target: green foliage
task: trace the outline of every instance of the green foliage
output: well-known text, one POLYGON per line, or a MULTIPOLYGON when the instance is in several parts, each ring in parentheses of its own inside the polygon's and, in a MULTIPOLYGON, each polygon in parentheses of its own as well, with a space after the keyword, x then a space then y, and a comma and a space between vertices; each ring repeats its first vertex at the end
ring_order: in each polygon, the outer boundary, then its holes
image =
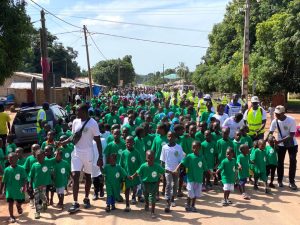
POLYGON ((134 68, 132 62, 132 56, 128 55, 127 55, 122 59, 114 59, 103 61, 98 62, 92 69, 92 76, 95 82, 102 85, 111 86, 117 86, 118 84, 118 75, 119 65, 120 67, 120 80, 123 80, 123 85, 126 85, 132 83, 135 79, 135 73, 134 68))
MULTIPOLYGON (((300 92, 300 81, 299 77, 300 71, 300 60, 299 56, 300 52, 300 0, 291 1, 287 0, 269 0, 259 1, 251 0, 250 18, 250 88, 255 80, 256 87, 256 91, 260 93, 273 93, 281 90, 300 92)), ((212 91, 231 92, 240 92, 241 86, 243 41, 244 29, 244 12, 238 10, 243 7, 242 1, 234 0, 228 5, 223 21, 215 25, 212 32, 209 36, 209 47, 201 62, 197 67, 193 75, 193 80, 200 89, 206 92, 212 91)))
POLYGON ((26 52, 26 50, 30 45, 30 34, 34 31, 30 22, 30 18, 26 14, 25 5, 25 1, 19 1, 1 0, 0 3, 0 67, 0 86, 4 83, 5 79, 11 76, 14 71, 16 71, 19 66, 22 62, 23 57, 26 52))

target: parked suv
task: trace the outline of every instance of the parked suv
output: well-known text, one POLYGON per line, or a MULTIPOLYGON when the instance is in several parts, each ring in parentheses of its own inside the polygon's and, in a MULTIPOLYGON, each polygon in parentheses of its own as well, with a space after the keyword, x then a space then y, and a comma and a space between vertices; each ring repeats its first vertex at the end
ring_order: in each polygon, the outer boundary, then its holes
MULTIPOLYGON (((37 115, 38 111, 43 107, 41 106, 37 106, 33 107, 25 107, 20 109, 17 113, 14 119, 12 126, 12 133, 15 134, 15 142, 18 146, 22 146, 30 144, 37 143, 38 142, 38 138, 36 130, 37 115)), ((56 104, 51 104, 49 108, 50 109, 46 111, 48 125, 49 123, 52 128, 56 125, 58 119, 62 117, 65 121, 67 118, 67 112, 60 106, 56 104)))

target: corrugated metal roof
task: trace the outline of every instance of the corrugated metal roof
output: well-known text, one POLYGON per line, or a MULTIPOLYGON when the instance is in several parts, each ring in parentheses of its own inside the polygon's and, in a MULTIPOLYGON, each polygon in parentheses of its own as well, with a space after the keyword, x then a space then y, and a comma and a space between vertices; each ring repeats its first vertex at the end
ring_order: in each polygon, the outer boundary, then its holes
MULTIPOLYGON (((12 82, 9 88, 16 89, 32 89, 31 87, 31 83, 29 82, 12 82)), ((39 82, 37 82, 37 89, 43 89, 43 83, 39 82)))

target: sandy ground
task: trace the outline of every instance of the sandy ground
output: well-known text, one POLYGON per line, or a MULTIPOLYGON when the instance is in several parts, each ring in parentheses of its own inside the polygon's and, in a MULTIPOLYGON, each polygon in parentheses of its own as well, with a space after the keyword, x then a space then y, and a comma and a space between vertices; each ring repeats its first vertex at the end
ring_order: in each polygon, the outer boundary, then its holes
MULTIPOLYGON (((281 225, 285 224, 290 225, 296 225, 300 223, 300 191, 292 191, 287 187, 288 181, 285 176, 284 183, 286 187, 273 189, 271 194, 266 195, 262 187, 257 191, 253 191, 252 185, 247 185, 247 189, 250 194, 252 199, 249 201, 243 200, 237 190, 230 195, 234 205, 226 207, 221 206, 221 202, 223 195, 221 186, 214 186, 213 190, 203 193, 203 197, 197 201, 197 207, 199 211, 196 213, 187 213, 184 209, 186 197, 181 198, 176 201, 177 206, 173 208, 171 213, 167 214, 163 212, 165 201, 161 199, 157 204, 157 218, 153 219, 143 209, 144 205, 140 202, 137 206, 132 206, 132 211, 128 213, 123 212, 124 203, 120 203, 116 205, 118 209, 110 213, 106 213, 104 209, 105 205, 105 198, 92 203, 92 208, 87 210, 83 209, 74 215, 69 215, 66 211, 60 211, 54 207, 49 207, 47 211, 41 214, 41 220, 34 220, 34 210, 30 209, 29 204, 23 205, 24 211, 23 215, 17 217, 18 224, 28 224, 32 225, 36 224, 47 225, 53 224, 76 225, 88 224, 90 225, 102 223, 115 225, 120 224, 124 225, 128 224, 133 225, 137 225, 154 223, 167 224, 208 224, 213 225, 222 223, 222 225, 231 224, 256 224, 281 225)), ((8 215, 7 206, 4 200, 0 200, 0 224, 8 224, 8 215)), ((300 162, 298 153, 298 167, 296 179, 297 186, 300 187, 300 172, 299 170, 300 162)), ((72 201, 72 196, 70 195, 65 198, 65 208, 68 209, 72 201)), ((83 201, 83 185, 81 185, 79 200, 83 201)), ((286 158, 285 174, 288 175, 288 154, 286 158)), ((296 119, 298 125, 300 122, 300 114, 292 114, 296 119)), ((57 202, 56 195, 54 201, 57 202)), ((299 137, 297 142, 300 143, 299 137)))

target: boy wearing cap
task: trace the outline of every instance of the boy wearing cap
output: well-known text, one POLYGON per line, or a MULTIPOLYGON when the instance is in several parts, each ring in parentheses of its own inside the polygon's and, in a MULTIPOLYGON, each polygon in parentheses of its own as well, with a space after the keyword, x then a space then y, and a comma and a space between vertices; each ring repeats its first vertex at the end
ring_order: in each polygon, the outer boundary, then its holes
POLYGON ((283 187, 283 182, 282 184, 284 173, 284 161, 286 152, 288 150, 290 163, 289 168, 289 186, 292 190, 296 190, 298 188, 295 184, 296 167, 297 161, 296 159, 297 157, 298 144, 294 136, 296 131, 296 122, 294 118, 285 114, 285 107, 280 105, 275 108, 275 118, 271 123, 269 135, 274 133, 277 128, 278 134, 277 141, 275 141, 278 146, 278 168, 277 166, 278 183, 279 187, 283 187))
POLYGON ((248 135, 253 139, 251 140, 256 140, 263 139, 264 137, 264 130, 266 123, 266 112, 259 104, 259 99, 256 95, 251 98, 251 108, 245 111, 244 116, 244 121, 247 126, 248 124, 249 130, 248 135))

